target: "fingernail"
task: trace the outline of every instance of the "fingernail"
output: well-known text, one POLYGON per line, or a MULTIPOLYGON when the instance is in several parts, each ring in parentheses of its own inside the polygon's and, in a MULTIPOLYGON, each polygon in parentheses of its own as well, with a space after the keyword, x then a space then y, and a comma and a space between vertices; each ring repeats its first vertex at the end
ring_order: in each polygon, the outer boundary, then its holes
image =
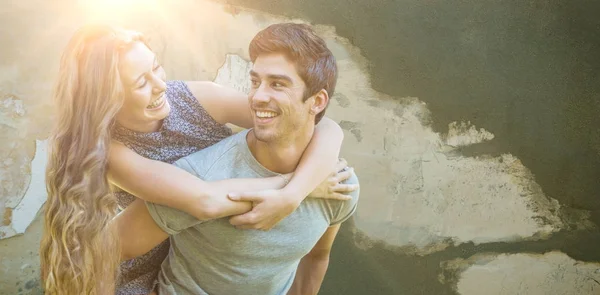
POLYGON ((232 200, 237 200, 239 199, 239 195, 233 193, 229 193, 231 194, 228 194, 228 197, 232 200))

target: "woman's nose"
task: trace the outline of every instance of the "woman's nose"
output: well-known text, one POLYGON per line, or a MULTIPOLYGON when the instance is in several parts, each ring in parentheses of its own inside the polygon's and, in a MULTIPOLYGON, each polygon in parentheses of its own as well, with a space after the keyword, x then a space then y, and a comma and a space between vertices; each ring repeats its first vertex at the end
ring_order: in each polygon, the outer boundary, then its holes
POLYGON ((163 79, 158 77, 154 77, 154 81, 153 82, 154 84, 153 91, 156 93, 164 92, 166 89, 166 83, 163 79))

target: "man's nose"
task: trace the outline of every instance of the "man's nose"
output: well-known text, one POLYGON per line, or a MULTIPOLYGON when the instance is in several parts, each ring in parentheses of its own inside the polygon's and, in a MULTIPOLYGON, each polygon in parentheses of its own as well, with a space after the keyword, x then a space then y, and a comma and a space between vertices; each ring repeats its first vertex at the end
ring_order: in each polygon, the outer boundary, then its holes
POLYGON ((270 100, 270 96, 268 92, 266 91, 265 90, 263 86, 261 85, 260 87, 256 89, 256 90, 252 95, 252 101, 255 103, 268 103, 270 100))

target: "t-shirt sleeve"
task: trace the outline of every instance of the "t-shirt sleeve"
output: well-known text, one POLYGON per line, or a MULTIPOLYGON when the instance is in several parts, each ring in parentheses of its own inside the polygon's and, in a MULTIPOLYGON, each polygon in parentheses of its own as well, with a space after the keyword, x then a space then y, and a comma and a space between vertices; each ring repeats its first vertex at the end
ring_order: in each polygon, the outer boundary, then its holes
MULTIPOLYGON (((148 202, 145 202, 150 214, 156 223, 162 230, 171 235, 177 234, 182 231, 190 227, 194 226, 203 222, 195 217, 185 212, 166 206, 148 202)), ((193 168, 190 162, 185 158, 183 158, 174 163, 174 165, 185 170, 193 175, 198 176, 198 173, 193 168)))
MULTIPOLYGON (((336 225, 341 223, 347 220, 353 215, 357 208, 360 191, 360 188, 347 194, 353 197, 349 200, 340 202, 340 205, 333 218, 331 219, 330 226, 336 225)), ((359 184, 358 178, 353 171, 351 177, 347 179, 344 183, 347 184, 359 184)))

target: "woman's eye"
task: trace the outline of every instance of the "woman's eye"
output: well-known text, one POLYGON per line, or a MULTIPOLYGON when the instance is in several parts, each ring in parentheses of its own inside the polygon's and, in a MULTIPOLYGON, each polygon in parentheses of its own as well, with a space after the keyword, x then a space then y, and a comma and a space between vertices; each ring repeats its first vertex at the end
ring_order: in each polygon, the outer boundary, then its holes
POLYGON ((155 71, 159 69, 160 68, 162 67, 160 65, 156 65, 153 70, 155 71))
POLYGON ((136 88, 142 88, 147 84, 147 80, 143 80, 145 81, 140 85, 136 88))

